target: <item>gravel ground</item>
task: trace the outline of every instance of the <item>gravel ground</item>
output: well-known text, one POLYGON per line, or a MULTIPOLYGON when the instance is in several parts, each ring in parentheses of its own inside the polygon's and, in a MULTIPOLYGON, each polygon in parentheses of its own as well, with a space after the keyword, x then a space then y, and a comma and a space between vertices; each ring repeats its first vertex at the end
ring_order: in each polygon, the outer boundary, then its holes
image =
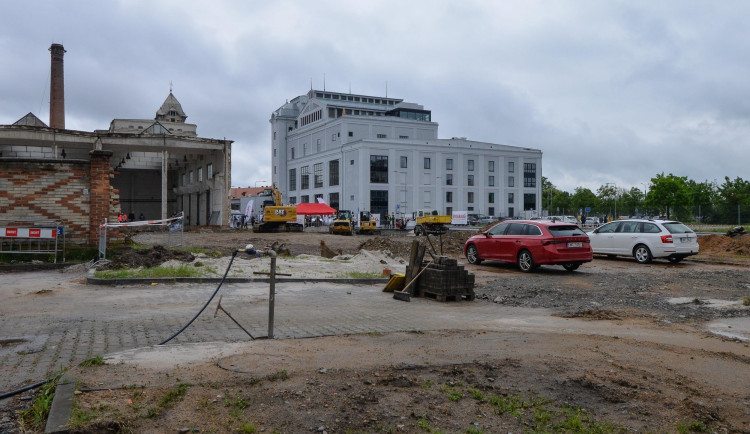
POLYGON ((541 267, 532 274, 521 273, 514 266, 492 262, 468 268, 484 277, 475 288, 477 298, 510 306, 537 307, 550 308, 564 315, 605 314, 609 311, 620 317, 645 317, 664 322, 710 321, 719 318, 742 317, 750 315, 750 306, 743 305, 743 297, 750 297, 750 268, 731 265, 718 265, 689 261, 675 265, 657 261, 648 265, 641 265, 630 259, 596 257, 592 263, 583 265, 577 272, 569 273, 558 267, 541 267))

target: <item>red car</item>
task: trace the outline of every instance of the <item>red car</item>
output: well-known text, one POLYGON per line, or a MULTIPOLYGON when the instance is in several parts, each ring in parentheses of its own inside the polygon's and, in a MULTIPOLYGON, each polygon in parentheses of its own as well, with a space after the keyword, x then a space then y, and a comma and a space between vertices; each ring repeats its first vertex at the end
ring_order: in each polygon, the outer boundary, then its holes
POLYGON ((483 233, 471 237, 465 243, 464 252, 470 264, 479 264, 484 260, 493 260, 518 264, 523 273, 531 271, 540 265, 561 265, 568 271, 576 270, 582 263, 592 261, 593 255, 588 235, 576 225, 559 221, 537 220, 510 220, 499 223, 483 233))

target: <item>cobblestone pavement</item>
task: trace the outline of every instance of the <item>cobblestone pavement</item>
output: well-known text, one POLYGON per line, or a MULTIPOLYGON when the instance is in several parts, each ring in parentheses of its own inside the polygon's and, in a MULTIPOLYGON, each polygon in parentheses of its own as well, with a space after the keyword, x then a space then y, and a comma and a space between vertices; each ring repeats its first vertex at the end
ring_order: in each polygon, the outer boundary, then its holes
MULTIPOLYGON (((58 270, 5 274, 0 277, 0 393, 48 378, 54 371, 94 356, 160 343, 178 330, 197 313, 215 289, 216 284, 150 284, 109 287, 84 284, 84 270, 63 272, 58 270)), ((468 302, 440 303, 430 300, 414 299, 409 303, 394 300, 391 294, 381 292, 382 285, 338 285, 326 283, 278 283, 275 304, 274 338, 296 338, 363 333, 421 330, 476 328, 476 321, 482 317, 492 322, 502 308, 493 304, 468 302)), ((267 336, 269 286, 265 283, 224 284, 219 294, 223 295, 222 306, 255 337, 267 336)), ((218 296, 190 327, 169 344, 200 342, 249 340, 248 336, 220 311, 214 318, 218 296)))

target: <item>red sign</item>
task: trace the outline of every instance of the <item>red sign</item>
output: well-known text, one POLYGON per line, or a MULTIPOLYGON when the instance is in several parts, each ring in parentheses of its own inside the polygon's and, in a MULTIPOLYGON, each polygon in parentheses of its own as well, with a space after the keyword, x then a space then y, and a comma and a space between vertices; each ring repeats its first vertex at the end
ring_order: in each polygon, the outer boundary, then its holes
POLYGON ((29 237, 37 237, 37 238, 41 236, 41 230, 39 229, 29 229, 29 237))
POLYGON ((18 229, 16 228, 6 228, 6 236, 9 237, 16 237, 18 234, 18 229))

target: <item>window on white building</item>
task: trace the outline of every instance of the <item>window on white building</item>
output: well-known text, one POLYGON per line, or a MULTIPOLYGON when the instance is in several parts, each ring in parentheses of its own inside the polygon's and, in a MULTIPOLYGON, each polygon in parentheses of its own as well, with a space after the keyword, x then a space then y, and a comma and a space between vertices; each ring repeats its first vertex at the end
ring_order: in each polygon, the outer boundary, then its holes
POLYGON ((445 166, 446 170, 452 170, 453 168, 453 159, 446 159, 446 164, 445 166))
POLYGON ((408 166, 408 160, 407 156, 400 156, 400 168, 407 168, 408 166))
POLYGON ((430 169, 431 167, 431 160, 429 157, 425 157, 424 160, 424 169, 430 169))
POLYGON ((514 177, 512 176, 508 176, 508 181, 507 186, 510 187, 514 187, 514 177))
POLYGON ((493 161, 489 161, 488 164, 488 171, 490 172, 494 172, 495 168, 495 162, 493 161))

